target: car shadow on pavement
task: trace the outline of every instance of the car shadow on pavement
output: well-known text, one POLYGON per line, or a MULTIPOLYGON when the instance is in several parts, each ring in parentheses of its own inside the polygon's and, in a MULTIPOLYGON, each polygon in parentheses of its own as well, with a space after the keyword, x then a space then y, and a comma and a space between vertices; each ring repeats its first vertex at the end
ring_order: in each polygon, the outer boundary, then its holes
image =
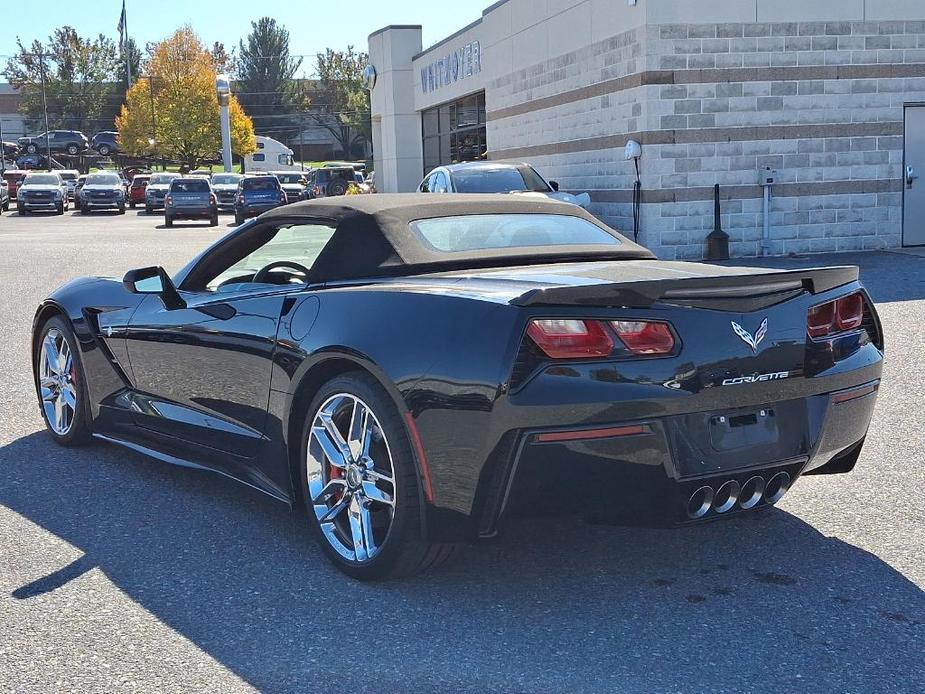
POLYGON ((0 447, 0 503, 84 553, 68 566, 43 566, 41 550, 17 564, 44 568, 11 592, 24 605, 50 591, 71 591, 68 602, 80 600, 82 575, 97 569, 141 607, 260 690, 313 691, 322 683, 355 691, 641 691, 740 690, 819 691, 923 690, 925 683, 921 660, 925 638, 925 593, 876 556, 820 532, 782 509, 687 529, 662 530, 590 525, 570 517, 515 520, 498 541, 461 549, 452 564, 438 572, 406 580, 375 584, 356 583, 333 569, 305 530, 301 516, 256 492, 209 473, 169 466, 107 444, 68 450, 57 447, 43 431, 0 447))

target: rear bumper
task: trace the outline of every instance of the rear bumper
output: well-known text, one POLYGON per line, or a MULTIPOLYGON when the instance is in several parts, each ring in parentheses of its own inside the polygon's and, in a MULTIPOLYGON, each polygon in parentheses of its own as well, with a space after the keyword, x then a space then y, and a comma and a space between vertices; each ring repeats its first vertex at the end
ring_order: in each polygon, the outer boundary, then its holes
MULTIPOLYGON (((438 541, 466 541, 495 534, 505 514, 527 512, 532 515, 564 510, 611 517, 625 523, 663 526, 695 523, 738 515, 767 506, 806 473, 848 472, 853 467, 872 417, 882 370, 882 352, 868 342, 847 358, 814 376, 680 392, 658 381, 628 380, 621 366, 610 370, 597 363, 544 370, 517 392, 496 399, 492 406, 478 411, 447 406, 423 410, 417 418, 433 488, 433 503, 428 506, 427 535, 438 541), (703 509, 690 498, 704 487, 711 498, 703 509), (724 495, 731 490, 733 498, 727 509, 724 495)), ((431 392, 426 401, 438 402, 431 392)), ((419 393, 411 401, 424 401, 419 393)))
POLYGON ((245 218, 255 217, 279 206, 279 203, 275 203, 270 205, 245 205, 243 206, 239 205, 234 207, 235 213, 241 215, 245 218))
POLYGON ((217 214, 217 207, 213 206, 205 207, 172 207, 165 207, 165 215, 175 219, 207 219, 217 214))

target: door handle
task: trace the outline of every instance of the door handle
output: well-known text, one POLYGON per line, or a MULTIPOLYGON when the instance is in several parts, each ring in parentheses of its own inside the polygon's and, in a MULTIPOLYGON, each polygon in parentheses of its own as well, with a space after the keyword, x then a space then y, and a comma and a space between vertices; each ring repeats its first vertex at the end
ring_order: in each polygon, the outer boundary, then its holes
POLYGON ((910 165, 907 165, 905 171, 905 180, 907 188, 911 188, 914 182, 919 176, 915 172, 914 168, 910 165))

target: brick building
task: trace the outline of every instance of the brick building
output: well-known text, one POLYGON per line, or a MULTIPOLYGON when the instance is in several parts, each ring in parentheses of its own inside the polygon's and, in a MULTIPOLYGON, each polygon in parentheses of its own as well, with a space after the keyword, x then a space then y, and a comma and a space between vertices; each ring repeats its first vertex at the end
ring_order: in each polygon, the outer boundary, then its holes
POLYGON ((382 191, 410 191, 434 165, 475 158, 528 161, 565 190, 591 193, 593 212, 622 231, 632 233, 634 164, 623 157, 626 140, 641 142, 640 172, 641 192, 639 240, 665 258, 702 258, 713 221, 713 184, 720 183, 724 226, 737 256, 925 245, 925 177, 906 185, 906 165, 925 172, 925 35, 925 1, 912 0, 503 0, 486 9, 479 20, 423 51, 420 26, 389 26, 369 36, 369 54, 377 75, 372 97, 377 183, 382 191), (772 169, 768 235, 764 238, 761 171, 772 169))

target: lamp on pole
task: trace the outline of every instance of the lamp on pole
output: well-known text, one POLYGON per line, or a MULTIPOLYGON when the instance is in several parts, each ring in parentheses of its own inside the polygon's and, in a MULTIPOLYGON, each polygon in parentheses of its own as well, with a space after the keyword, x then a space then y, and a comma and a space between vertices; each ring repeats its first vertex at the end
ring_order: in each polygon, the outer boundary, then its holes
POLYGON ((232 156, 231 147, 229 106, 231 91, 230 80, 228 75, 216 75, 216 87, 220 109, 220 116, 222 143, 222 154, 224 170, 227 174, 232 171, 232 156))

